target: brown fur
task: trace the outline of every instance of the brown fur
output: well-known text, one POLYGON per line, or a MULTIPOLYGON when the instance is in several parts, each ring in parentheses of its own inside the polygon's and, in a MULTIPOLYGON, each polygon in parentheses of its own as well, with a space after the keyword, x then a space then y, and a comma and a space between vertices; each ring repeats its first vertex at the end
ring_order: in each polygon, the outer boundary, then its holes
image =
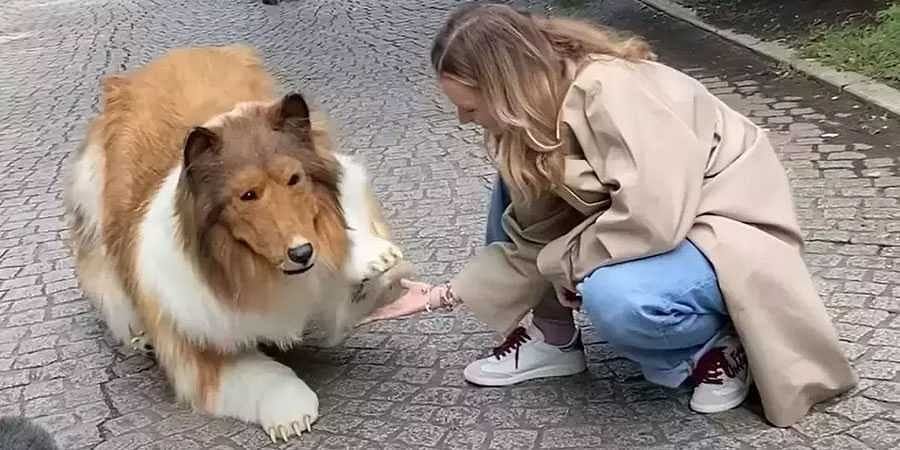
MULTIPOLYGON (((272 83, 254 52, 241 46, 175 50, 135 71, 106 78, 103 83, 103 112, 92 124, 87 141, 103 149, 96 159, 104 165, 102 233, 85 223, 84 212, 70 200, 69 207, 73 222, 73 239, 80 279, 89 295, 101 296, 102 289, 91 282, 109 276, 102 260, 109 256, 114 272, 121 280, 123 294, 134 300, 137 318, 156 347, 160 362, 174 380, 180 397, 190 399, 195 406, 210 411, 221 370, 233 355, 188 339, 148 293, 139 291, 135 239, 151 201, 170 172, 180 164, 186 165, 177 186, 176 213, 181 231, 177 238, 225 306, 236 311, 267 311, 272 296, 268 295, 283 275, 279 265, 298 236, 314 246, 318 261, 334 271, 341 270, 349 251, 345 223, 338 199, 339 166, 333 155, 323 122, 311 118, 303 97, 289 95, 277 102, 272 83), (203 124, 247 101, 266 102, 203 128, 203 124), (194 382, 175 375, 180 371, 193 374, 194 382)), ((371 226, 386 235, 387 229, 379 215, 371 226)), ((84 147, 78 152, 97 151, 84 147)))

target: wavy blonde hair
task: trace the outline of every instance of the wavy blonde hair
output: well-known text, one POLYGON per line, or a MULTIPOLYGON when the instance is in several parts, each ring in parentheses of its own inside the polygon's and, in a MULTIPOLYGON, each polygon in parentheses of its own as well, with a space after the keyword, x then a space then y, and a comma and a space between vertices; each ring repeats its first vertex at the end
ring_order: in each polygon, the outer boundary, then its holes
POLYGON ((486 134, 486 145, 509 189, 527 201, 538 197, 562 182, 565 157, 569 144, 561 133, 558 113, 570 83, 568 68, 590 55, 606 55, 634 61, 656 59, 649 45, 640 38, 576 19, 541 17, 500 4, 467 4, 453 12, 435 38, 431 52, 432 67, 439 76, 447 77, 479 91, 485 103, 502 130, 498 135, 486 134))

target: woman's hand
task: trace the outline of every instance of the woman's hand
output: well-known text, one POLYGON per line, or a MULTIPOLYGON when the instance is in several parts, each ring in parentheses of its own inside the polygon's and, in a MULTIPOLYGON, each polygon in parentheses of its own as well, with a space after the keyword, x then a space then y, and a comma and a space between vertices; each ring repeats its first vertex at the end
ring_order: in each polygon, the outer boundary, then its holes
POLYGON ((580 309, 582 303, 582 299, 580 295, 567 289, 563 287, 554 285, 554 290, 555 288, 557 298, 559 303, 566 307, 576 310, 580 309))
POLYGON ((407 289, 407 292, 395 301, 376 310, 357 324, 359 326, 373 321, 391 319, 417 313, 425 310, 429 301, 429 293, 433 287, 430 284, 402 279, 401 286, 407 289))

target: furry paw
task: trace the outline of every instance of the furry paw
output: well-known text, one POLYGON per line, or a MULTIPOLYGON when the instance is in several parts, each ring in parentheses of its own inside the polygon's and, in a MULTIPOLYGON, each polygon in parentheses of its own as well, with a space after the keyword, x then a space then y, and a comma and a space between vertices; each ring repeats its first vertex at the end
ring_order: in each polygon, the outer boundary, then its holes
POLYGON ((311 426, 318 418, 318 397, 301 379, 285 377, 267 390, 259 401, 258 407, 259 423, 275 444, 280 439, 286 442, 293 436, 300 437, 303 432, 311 432, 311 426))
POLYGON ((384 273, 395 266, 403 257, 402 251, 395 245, 387 241, 383 241, 382 245, 385 247, 376 257, 376 258, 368 263, 366 270, 364 273, 363 280, 365 280, 381 276, 384 273))
POLYGON ((389 241, 372 235, 361 233, 353 237, 353 247, 351 251, 351 260, 349 277, 353 283, 361 283, 378 277, 396 265, 403 257, 402 253, 398 247, 389 241))
POLYGON ((154 349, 152 345, 148 342, 146 338, 141 336, 131 338, 130 343, 131 350, 137 353, 143 354, 149 356, 154 356, 154 349))
POLYGON ((130 347, 133 352, 139 353, 150 356, 154 355, 154 349, 144 331, 135 332, 129 324, 130 339, 129 342, 130 347))

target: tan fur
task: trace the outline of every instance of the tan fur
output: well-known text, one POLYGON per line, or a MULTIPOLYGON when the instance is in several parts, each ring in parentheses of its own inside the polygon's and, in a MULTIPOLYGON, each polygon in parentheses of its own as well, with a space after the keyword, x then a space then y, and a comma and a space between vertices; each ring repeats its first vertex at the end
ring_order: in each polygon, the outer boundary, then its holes
MULTIPOLYGON (((323 119, 298 115, 286 100, 280 102, 274 91, 274 83, 253 50, 242 46, 177 49, 130 73, 108 76, 103 82, 103 112, 92 124, 84 145, 77 152, 67 184, 66 205, 72 225, 72 243, 80 285, 104 313, 115 336, 127 340, 126 329, 134 325, 147 334, 179 397, 211 413, 217 400, 221 371, 237 358, 234 348, 221 348, 187 333, 176 317, 169 316, 153 293, 141 287, 144 273, 138 268, 138 238, 148 210, 169 175, 189 158, 178 182, 174 206, 179 231, 171 238, 183 249, 214 294, 219 306, 237 314, 277 314, 285 290, 283 269, 288 248, 304 243, 312 244, 320 264, 331 273, 339 273, 348 259, 349 241, 337 190, 339 170, 323 119), (86 191, 91 173, 100 187, 96 203, 86 191), (191 131, 206 123, 203 133, 191 131), (256 102, 250 106, 234 108, 246 102, 256 102)), ((371 195, 372 230, 386 240, 389 232, 376 199, 371 195)), ((380 298, 396 297, 396 278, 409 273, 395 268, 391 279, 379 280, 380 298)), ((182 302, 197 301, 187 292, 182 302)))

